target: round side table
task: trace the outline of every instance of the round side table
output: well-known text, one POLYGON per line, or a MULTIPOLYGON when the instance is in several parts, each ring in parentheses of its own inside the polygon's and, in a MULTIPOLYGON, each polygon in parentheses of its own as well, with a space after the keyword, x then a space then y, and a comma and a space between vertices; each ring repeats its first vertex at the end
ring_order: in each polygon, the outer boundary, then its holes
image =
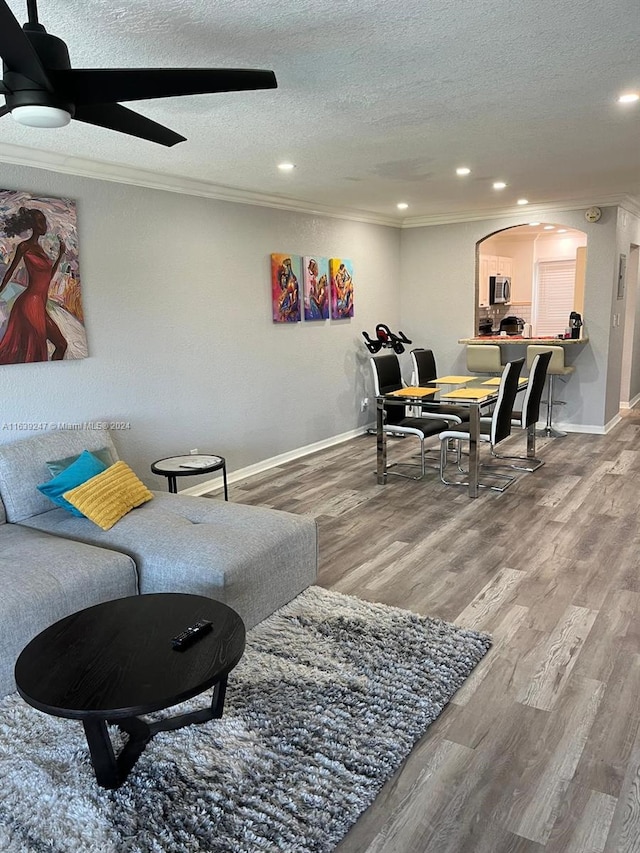
POLYGON ((218 470, 222 470, 224 490, 224 499, 228 502, 228 488, 225 458, 217 455, 183 455, 164 458, 151 463, 151 472, 159 474, 168 478, 169 493, 177 493, 177 485, 176 478, 182 476, 191 476, 210 473, 218 470))

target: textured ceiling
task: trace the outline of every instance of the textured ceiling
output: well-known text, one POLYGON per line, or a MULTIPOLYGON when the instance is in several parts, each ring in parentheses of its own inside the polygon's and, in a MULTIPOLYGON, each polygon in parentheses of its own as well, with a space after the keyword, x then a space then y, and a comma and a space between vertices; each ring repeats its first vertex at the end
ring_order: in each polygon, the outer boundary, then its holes
MULTIPOLYGON (((187 141, 170 149, 76 122, 58 131, 23 128, 7 116, 0 121, 0 144, 107 162, 331 208, 367 212, 398 220, 513 208, 517 198, 526 197, 534 205, 576 200, 597 203, 622 193, 640 198, 640 104, 623 106, 615 102, 619 92, 640 88, 640 5, 637 0, 598 2, 543 0, 360 0, 356 5, 337 0, 85 0, 39 0, 39 16, 48 31, 66 40, 74 67, 249 67, 274 69, 280 86, 277 90, 197 96, 126 104, 187 137, 187 141), (297 164, 292 174, 282 174, 275 166, 285 160, 297 164), (463 180, 454 174, 457 166, 468 165, 473 173, 463 180), (499 178, 509 184, 500 194, 490 186, 499 178), (400 200, 410 205, 403 213, 395 208, 400 200)), ((26 20, 26 3, 8 0, 20 22, 26 20)))

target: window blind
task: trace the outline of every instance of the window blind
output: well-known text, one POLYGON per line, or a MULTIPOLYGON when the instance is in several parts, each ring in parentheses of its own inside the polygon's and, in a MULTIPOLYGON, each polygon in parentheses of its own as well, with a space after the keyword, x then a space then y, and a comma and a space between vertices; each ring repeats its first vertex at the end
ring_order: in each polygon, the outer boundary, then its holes
POLYGON ((541 261, 537 263, 536 275, 535 304, 535 315, 534 319, 535 335, 540 336, 557 335, 564 332, 569 322, 569 315, 574 307, 575 278, 576 266, 575 260, 563 260, 561 261, 541 261))

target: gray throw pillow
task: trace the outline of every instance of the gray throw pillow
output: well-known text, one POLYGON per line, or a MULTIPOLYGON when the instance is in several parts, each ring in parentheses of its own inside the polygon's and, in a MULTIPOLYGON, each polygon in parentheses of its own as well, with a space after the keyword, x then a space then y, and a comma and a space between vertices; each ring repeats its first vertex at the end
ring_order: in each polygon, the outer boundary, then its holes
MULTIPOLYGON (((60 460, 46 462, 46 465, 53 478, 55 477, 77 460, 81 454, 77 454, 60 460)), ((92 455, 96 456, 106 467, 110 467, 114 462, 111 453, 108 448, 104 448, 91 451, 92 455)))

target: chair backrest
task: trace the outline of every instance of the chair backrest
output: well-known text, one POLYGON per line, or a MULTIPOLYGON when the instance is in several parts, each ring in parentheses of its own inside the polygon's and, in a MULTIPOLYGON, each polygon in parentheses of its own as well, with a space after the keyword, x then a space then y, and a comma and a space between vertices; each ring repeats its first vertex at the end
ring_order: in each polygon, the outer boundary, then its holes
POLYGON ((552 357, 552 353, 550 350, 545 352, 538 352, 535 356, 531 365, 528 385, 526 390, 522 408, 521 425, 523 429, 527 428, 538 421, 541 399, 546 379, 548 365, 552 357))
POLYGON ((401 389, 403 386, 401 370, 399 360, 396 354, 386 354, 369 358, 372 368, 374 383, 374 388, 376 396, 401 389))
POLYGON ((416 348, 411 351, 411 356, 413 367, 414 380, 418 386, 423 385, 436 379, 437 375, 435 359, 431 349, 416 348))
POLYGON ((489 344, 479 344, 477 345, 467 345, 466 350, 466 358, 467 370, 471 373, 494 373, 501 374, 503 367, 501 360, 501 349, 499 345, 489 344))
POLYGON ((511 432, 512 413, 519 386, 518 382, 525 360, 521 358, 507 363, 504 367, 501 377, 498 396, 491 420, 491 444, 495 445, 509 436, 511 432))
POLYGON ((565 351, 563 346, 557 345, 553 346, 535 345, 529 345, 527 348, 527 366, 531 369, 536 355, 549 351, 552 355, 546 371, 549 374, 556 373, 564 373, 565 369, 565 351))
MULTIPOLYGON (((373 376, 375 396, 401 389, 403 385, 400 365, 398 356, 394 353, 370 357, 373 376)), ((385 421, 387 425, 398 424, 405 416, 405 407, 398 405, 385 405, 385 421)))

